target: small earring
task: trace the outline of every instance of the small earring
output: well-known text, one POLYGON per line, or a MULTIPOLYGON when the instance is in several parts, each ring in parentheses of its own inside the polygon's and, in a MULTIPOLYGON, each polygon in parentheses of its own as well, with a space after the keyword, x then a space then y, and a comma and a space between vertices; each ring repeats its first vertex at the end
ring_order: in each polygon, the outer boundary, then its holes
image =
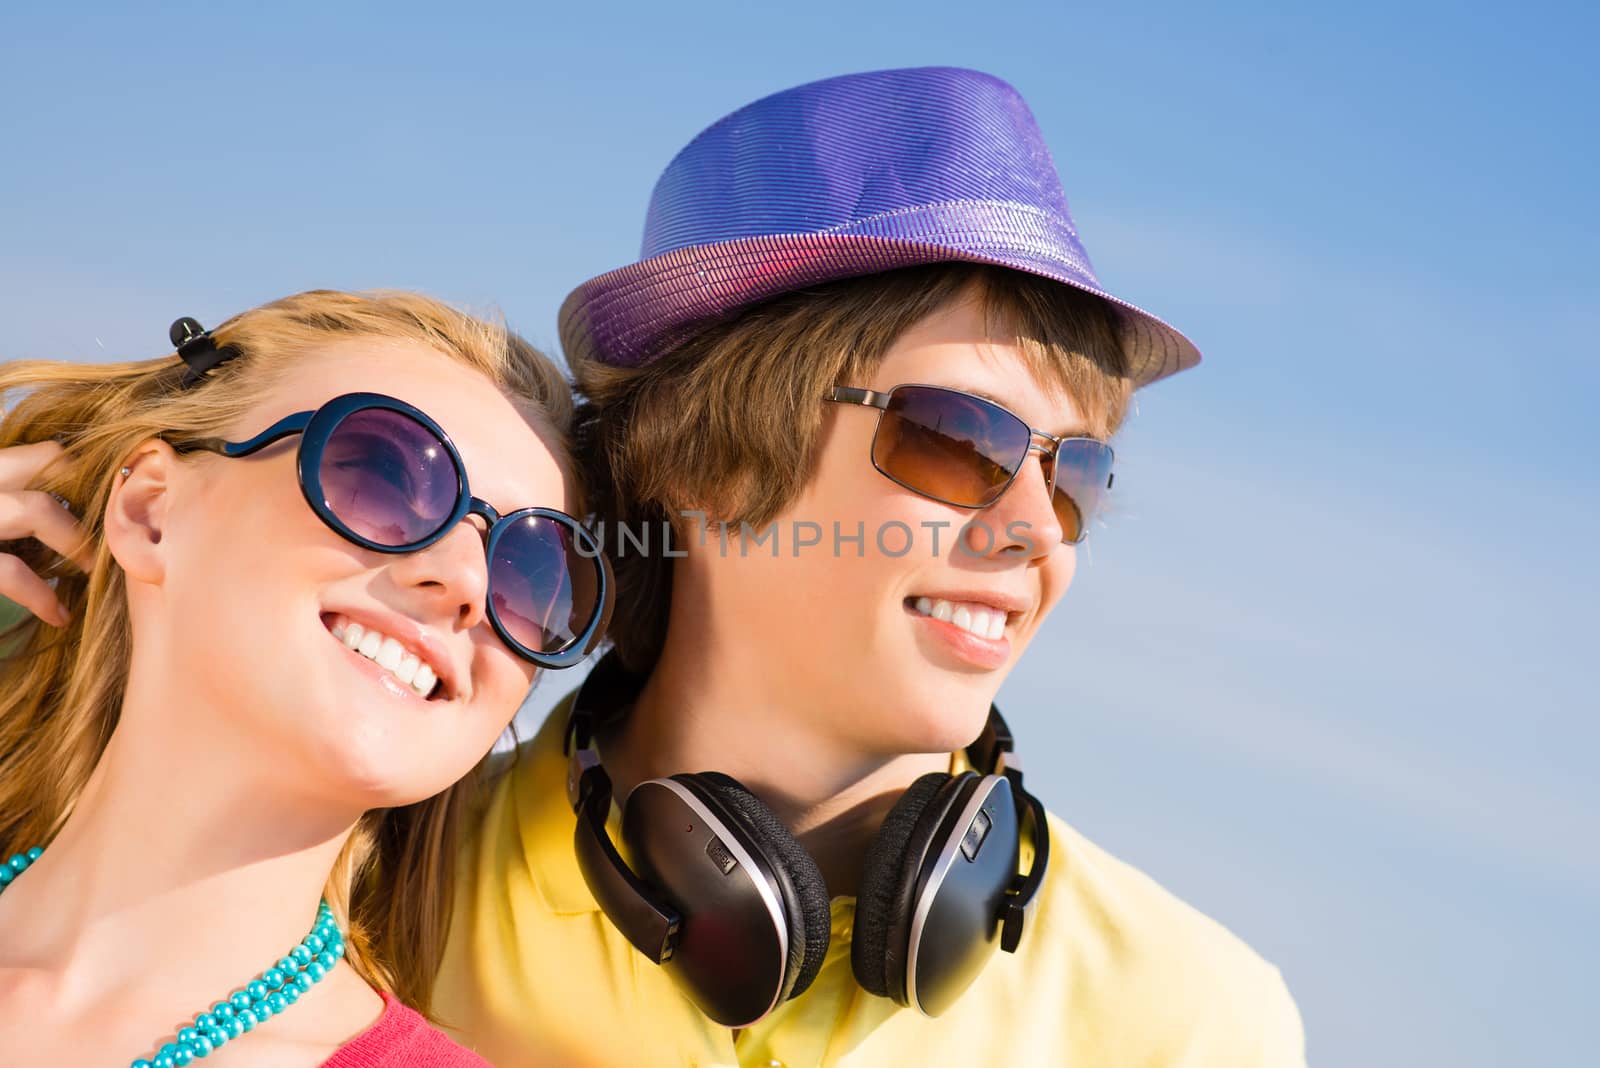
POLYGON ((121 476, 124 478, 131 476, 131 467, 127 466, 123 466, 120 471, 121 476))

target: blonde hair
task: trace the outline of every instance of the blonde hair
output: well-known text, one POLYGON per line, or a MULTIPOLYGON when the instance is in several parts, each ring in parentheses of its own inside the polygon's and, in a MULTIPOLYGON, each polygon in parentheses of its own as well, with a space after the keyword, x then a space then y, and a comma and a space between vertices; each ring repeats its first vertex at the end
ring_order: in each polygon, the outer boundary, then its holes
MULTIPOLYGON (((594 500, 595 516, 606 527, 660 528, 691 508, 728 524, 766 525, 799 494, 809 476, 829 386, 859 385, 905 331, 964 294, 975 292, 983 305, 991 337, 1013 342, 1036 379, 1060 387, 1077 405, 1089 435, 1108 439, 1125 416, 1133 385, 1111 311, 1102 299, 1041 277, 987 265, 943 263, 837 282, 785 295, 704 332, 644 367, 616 367, 581 358, 572 362, 580 403, 574 434, 594 500)), ((663 554, 619 554, 613 559, 619 602, 629 607, 613 621, 608 634, 627 666, 642 673, 652 666, 664 642, 670 604, 672 561, 663 554)))
MULTIPOLYGON (((139 442, 156 436, 174 441, 219 435, 248 416, 262 394, 319 346, 355 338, 420 342, 481 373, 536 418, 559 462, 570 471, 565 445, 573 414, 570 387, 551 361, 507 329, 414 294, 316 291, 295 295, 240 314, 212 331, 217 343, 241 352, 196 389, 179 388, 187 366, 174 354, 151 360, 103 365, 25 360, 0 365, 0 447, 54 440, 63 444, 67 458, 37 488, 57 495, 81 518, 93 563, 84 574, 35 542, 24 560, 50 579, 72 618, 60 632, 28 617, 0 635, 0 725, 0 856, 48 842, 65 822, 117 724, 130 664, 131 630, 123 578, 102 537, 104 510, 118 467, 139 442)), ((467 778, 425 802, 366 813, 344 847, 326 886, 327 900, 348 923, 348 959, 369 983, 426 1012, 448 928, 456 836, 479 772, 477 768, 467 778)))

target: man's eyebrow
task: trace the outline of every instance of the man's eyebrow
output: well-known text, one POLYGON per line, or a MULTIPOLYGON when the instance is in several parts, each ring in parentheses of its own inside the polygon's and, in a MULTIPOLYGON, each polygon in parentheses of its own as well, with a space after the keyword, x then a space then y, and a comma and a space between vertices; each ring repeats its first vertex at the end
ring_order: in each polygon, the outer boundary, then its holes
POLYGON ((1014 411, 1014 407, 1010 402, 976 386, 965 385, 955 388, 990 401, 1000 406, 1014 411))

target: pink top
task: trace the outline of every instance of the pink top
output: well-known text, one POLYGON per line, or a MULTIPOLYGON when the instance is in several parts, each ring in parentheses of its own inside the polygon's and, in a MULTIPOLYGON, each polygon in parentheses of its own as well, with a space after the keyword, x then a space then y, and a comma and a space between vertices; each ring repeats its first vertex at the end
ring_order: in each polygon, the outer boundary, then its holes
POLYGON ((323 1068, 490 1068, 487 1061, 453 1042, 416 1012, 386 992, 382 992, 386 1010, 373 1025, 342 1046, 324 1063, 323 1068))

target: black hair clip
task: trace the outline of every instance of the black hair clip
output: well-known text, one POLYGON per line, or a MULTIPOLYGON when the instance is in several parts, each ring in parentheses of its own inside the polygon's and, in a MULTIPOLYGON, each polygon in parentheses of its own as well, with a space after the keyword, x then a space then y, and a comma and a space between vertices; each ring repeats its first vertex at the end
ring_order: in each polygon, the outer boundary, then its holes
POLYGON ((189 368, 181 383, 181 388, 188 389, 203 382, 210 371, 226 361, 241 355, 240 349, 229 346, 218 346, 209 331, 204 329, 198 321, 189 317, 182 317, 175 321, 169 329, 169 337, 179 356, 189 368))

